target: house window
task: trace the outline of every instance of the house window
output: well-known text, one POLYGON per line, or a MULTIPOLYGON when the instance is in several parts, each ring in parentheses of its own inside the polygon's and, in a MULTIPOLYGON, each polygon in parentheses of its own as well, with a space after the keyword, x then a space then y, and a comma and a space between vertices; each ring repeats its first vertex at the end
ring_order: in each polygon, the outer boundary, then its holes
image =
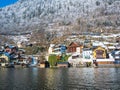
POLYGON ((105 58, 103 57, 104 51, 102 50, 96 50, 96 58, 101 59, 105 58))

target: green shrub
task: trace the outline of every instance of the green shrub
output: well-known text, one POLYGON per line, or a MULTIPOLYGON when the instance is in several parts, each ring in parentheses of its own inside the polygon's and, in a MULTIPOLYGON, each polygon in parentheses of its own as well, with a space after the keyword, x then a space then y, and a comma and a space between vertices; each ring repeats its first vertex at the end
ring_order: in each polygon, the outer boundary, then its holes
POLYGON ((56 63, 60 62, 64 62, 68 61, 69 56, 68 55, 64 55, 60 57, 62 58, 58 59, 58 56, 54 55, 50 55, 48 59, 49 62, 51 66, 55 66, 56 64, 56 63))
POLYGON ((48 59, 49 62, 51 66, 55 66, 57 62, 57 58, 56 55, 50 55, 48 59))

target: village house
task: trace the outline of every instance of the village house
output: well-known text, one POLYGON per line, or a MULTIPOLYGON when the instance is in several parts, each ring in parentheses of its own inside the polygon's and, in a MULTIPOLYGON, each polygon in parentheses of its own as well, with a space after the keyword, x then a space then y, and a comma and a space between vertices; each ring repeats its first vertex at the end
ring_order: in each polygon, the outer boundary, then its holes
POLYGON ((113 50, 117 47, 113 46, 108 46, 108 52, 114 51, 113 50))
POLYGON ((16 46, 8 45, 4 47, 3 56, 4 54, 7 58, 8 56, 8 58, 10 61, 11 62, 15 60, 16 60, 17 56, 17 54, 18 48, 16 46))
POLYGON ((72 44, 71 42, 67 48, 67 52, 70 53, 76 53, 74 52, 82 53, 82 51, 83 45, 81 45, 75 42, 72 42, 72 44))
POLYGON ((112 55, 115 60, 115 64, 120 64, 120 49, 116 49, 112 51, 112 55))
POLYGON ((17 42, 17 45, 20 49, 22 46, 22 42, 17 42))
POLYGON ((83 45, 80 44, 76 42, 71 42, 67 48, 67 54, 68 52, 71 56, 68 58, 68 62, 74 67, 75 66, 76 67, 77 65, 78 67, 81 62, 82 53, 83 45))
POLYGON ((93 51, 93 58, 98 59, 106 59, 107 55, 106 49, 102 47, 98 46, 99 47, 95 47, 93 51))
POLYGON ((68 62, 72 65, 70 66, 77 67, 75 66, 80 66, 81 63, 82 65, 82 60, 80 54, 78 53, 74 53, 68 58, 68 62))
POLYGON ((7 55, 3 54, 0 56, 0 62, 1 66, 6 66, 4 65, 8 64, 9 60, 9 57, 7 55))
POLYGON ((116 38, 116 42, 119 43, 120 43, 120 36, 117 36, 116 38))
POLYGON ((48 54, 51 55, 49 54, 54 54, 58 55, 61 54, 60 49, 60 45, 50 44, 50 46, 48 50, 48 54))
POLYGON ((52 44, 50 44, 50 46, 48 50, 48 54, 50 55, 51 54, 61 55, 62 53, 66 53, 66 51, 67 47, 65 45, 61 44, 56 44, 58 45, 52 44))
POLYGON ((11 48, 8 46, 5 47, 5 52, 11 53, 9 52, 11 52, 11 48))
POLYGON ((5 46, 4 49, 5 47, 4 52, 11 53, 16 53, 17 51, 17 47, 10 45, 9 46, 5 46))
POLYGON ((96 47, 93 49, 93 59, 96 60, 97 60, 98 64, 113 64, 114 60, 114 59, 111 54, 112 53, 108 53, 106 49, 100 46, 96 47))
POLYGON ((88 48, 84 48, 82 52, 82 58, 85 59, 92 59, 92 49, 88 48))

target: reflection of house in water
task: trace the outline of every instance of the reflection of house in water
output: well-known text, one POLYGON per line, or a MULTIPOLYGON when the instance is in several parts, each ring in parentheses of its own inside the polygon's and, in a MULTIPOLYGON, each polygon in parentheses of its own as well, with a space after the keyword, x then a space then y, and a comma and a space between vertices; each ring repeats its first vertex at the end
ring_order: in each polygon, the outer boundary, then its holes
POLYGON ((106 59, 107 55, 106 49, 102 47, 99 46, 97 47, 93 50, 93 58, 98 59, 106 59))

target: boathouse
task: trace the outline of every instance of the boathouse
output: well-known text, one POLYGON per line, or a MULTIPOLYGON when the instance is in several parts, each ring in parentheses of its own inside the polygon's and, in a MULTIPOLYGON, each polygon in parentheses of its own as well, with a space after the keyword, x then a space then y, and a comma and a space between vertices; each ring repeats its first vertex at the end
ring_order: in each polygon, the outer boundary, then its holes
POLYGON ((93 58, 98 59, 106 59, 107 55, 106 49, 100 46, 96 47, 93 51, 93 58))

